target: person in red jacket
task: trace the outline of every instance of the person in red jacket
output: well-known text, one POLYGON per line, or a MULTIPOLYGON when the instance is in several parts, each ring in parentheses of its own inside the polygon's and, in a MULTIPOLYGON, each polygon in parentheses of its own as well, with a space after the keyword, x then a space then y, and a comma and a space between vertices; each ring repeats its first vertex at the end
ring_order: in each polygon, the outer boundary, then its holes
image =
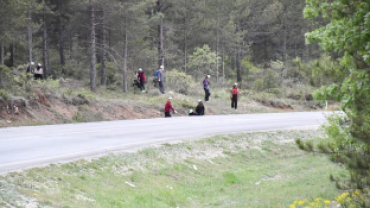
POLYGON ((171 101, 172 101, 172 97, 169 97, 167 103, 165 105, 165 118, 167 118, 171 117, 170 111, 172 110, 174 113, 177 113, 172 106, 171 101))
POLYGON ((240 94, 242 93, 238 92, 237 83, 235 83, 233 87, 231 89, 231 108, 235 108, 236 111, 237 109, 237 105, 238 95, 242 95, 240 94))
POLYGON ((139 68, 139 71, 137 75, 138 79, 140 83, 140 88, 142 93, 146 92, 145 91, 145 87, 146 79, 145 74, 141 68, 139 68))

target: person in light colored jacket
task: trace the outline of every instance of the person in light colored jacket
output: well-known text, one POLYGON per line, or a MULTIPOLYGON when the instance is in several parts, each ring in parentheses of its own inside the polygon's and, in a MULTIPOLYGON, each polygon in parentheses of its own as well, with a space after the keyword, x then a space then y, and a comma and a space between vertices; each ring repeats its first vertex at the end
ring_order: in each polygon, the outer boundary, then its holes
POLYGON ((162 94, 165 94, 165 88, 164 83, 165 79, 164 72, 164 67, 165 66, 161 65, 159 70, 158 75, 159 89, 162 94))
POLYGON ((39 62, 37 66, 35 70, 34 68, 33 74, 34 72, 34 79, 36 80, 43 79, 43 69, 40 67, 42 66, 39 62))

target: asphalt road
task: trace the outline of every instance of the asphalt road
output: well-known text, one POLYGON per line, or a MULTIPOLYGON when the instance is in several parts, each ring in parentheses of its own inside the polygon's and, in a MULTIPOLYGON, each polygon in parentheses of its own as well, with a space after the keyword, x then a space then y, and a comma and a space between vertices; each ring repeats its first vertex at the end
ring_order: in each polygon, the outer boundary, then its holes
POLYGON ((256 131, 263 131, 301 127, 318 126, 326 121, 325 116, 323 112, 298 112, 294 113, 226 115, 218 116, 188 117, 180 117, 153 119, 129 120, 91 123, 25 127, 18 127, 4 128, 0 129, 0 173, 4 173, 47 164, 67 161, 85 157, 98 156, 114 151, 126 150, 151 144, 155 144, 178 140, 207 137, 218 134, 238 133, 256 131))

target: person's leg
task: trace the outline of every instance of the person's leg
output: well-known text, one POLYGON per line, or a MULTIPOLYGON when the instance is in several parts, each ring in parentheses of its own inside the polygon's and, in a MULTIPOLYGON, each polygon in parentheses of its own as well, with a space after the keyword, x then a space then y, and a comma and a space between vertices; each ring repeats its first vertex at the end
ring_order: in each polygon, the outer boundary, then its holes
POLYGON ((237 106, 237 95, 233 95, 232 102, 232 108, 235 108, 236 110, 237 106))
POLYGON ((170 113, 166 112, 165 113, 165 118, 170 118, 171 117, 170 113))
POLYGON ((208 90, 204 88, 205 94, 205 101, 208 101, 209 99, 208 90))
POLYGON ((207 90, 208 92, 207 100, 209 101, 209 98, 211 94, 210 89, 207 90))
POLYGON ((165 82, 161 81, 159 83, 160 88, 160 92, 163 94, 165 94, 165 88, 164 83, 165 82))
POLYGON ((235 109, 237 109, 238 95, 235 95, 236 99, 235 97, 235 109))
POLYGON ((146 91, 145 90, 145 82, 142 82, 142 90, 146 91))

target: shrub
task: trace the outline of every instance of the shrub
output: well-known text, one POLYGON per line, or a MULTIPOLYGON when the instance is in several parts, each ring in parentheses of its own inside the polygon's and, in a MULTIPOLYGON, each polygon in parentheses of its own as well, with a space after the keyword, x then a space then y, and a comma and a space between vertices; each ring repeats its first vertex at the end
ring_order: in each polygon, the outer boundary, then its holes
POLYGON ((281 94, 281 90, 277 88, 270 88, 269 91, 269 93, 275 94, 276 95, 281 94))
POLYGON ((275 88, 276 86, 277 78, 276 80, 276 75, 273 71, 269 70, 267 76, 266 75, 263 79, 263 87, 264 89, 275 88))
POLYGON ((9 99, 10 97, 8 93, 6 92, 5 91, 5 90, 0 89, 0 99, 4 100, 5 101, 9 99))
POLYGON ((255 80, 255 81, 253 85, 253 88, 251 88, 255 91, 262 91, 264 88, 264 83, 262 79, 259 79, 255 80))

